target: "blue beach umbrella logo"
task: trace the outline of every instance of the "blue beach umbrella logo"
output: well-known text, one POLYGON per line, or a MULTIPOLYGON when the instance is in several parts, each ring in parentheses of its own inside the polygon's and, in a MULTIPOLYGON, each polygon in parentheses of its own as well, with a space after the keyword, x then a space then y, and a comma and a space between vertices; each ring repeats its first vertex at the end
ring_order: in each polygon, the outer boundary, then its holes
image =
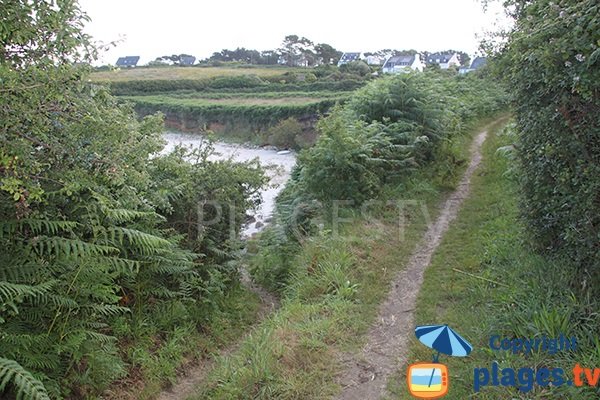
POLYGON ((415 397, 422 399, 437 399, 445 396, 448 392, 450 378, 447 366, 439 363, 439 358, 440 354, 444 354, 456 357, 464 357, 471 353, 473 349, 472 345, 460 335, 447 325, 428 325, 416 327, 415 332, 417 339, 426 346, 434 350, 432 363, 416 363, 409 366, 407 372, 408 391, 415 397))
POLYGON ((471 344, 447 325, 429 325, 425 326, 419 326, 415 328, 415 333, 420 342, 437 352, 433 357, 433 362, 438 362, 439 355, 442 353, 451 356, 460 357, 464 357, 471 353, 473 348, 471 344))

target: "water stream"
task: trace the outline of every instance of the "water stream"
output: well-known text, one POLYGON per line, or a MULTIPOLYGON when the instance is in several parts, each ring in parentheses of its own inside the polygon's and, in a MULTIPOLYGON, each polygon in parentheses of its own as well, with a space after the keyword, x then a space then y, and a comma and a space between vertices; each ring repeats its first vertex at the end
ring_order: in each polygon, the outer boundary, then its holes
MULTIPOLYGON (((271 167, 267 171, 270 180, 268 186, 261 191, 262 202, 258 209, 252 214, 254 219, 242 228, 242 237, 248 237, 262 229, 268 221, 272 214, 275 206, 275 198, 282 189, 289 178, 292 169, 296 161, 296 157, 293 152, 282 154, 276 150, 261 148, 253 148, 242 145, 219 142, 214 142, 215 152, 212 159, 232 159, 238 161, 248 161, 258 158, 260 164, 266 167, 271 167)), ((163 152, 170 152, 178 145, 197 147, 201 146, 206 139, 200 134, 193 134, 174 132, 166 132, 163 136, 167 143, 163 152)))

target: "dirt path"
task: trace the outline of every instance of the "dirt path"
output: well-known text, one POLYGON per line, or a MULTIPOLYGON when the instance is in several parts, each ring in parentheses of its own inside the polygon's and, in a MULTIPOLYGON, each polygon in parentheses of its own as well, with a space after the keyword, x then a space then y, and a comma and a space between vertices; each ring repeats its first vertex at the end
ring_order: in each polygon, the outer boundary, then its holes
POLYGON ((409 339, 414 329, 414 310, 417 296, 423 280, 423 274, 451 221, 455 219, 464 200, 469 194, 471 177, 482 160, 481 147, 486 138, 489 126, 477 135, 471 146, 471 158, 470 163, 459 184, 444 203, 437 219, 431 224, 413 253, 406 268, 396 277, 385 301, 381 304, 376 321, 368 332, 366 345, 358 355, 350 355, 343 361, 347 368, 337 379, 344 389, 338 398, 342 400, 361 399, 375 400, 385 396, 388 377, 406 362, 409 339))
MULTIPOLYGON (((179 377, 176 384, 160 393, 157 397, 157 400, 186 400, 196 392, 198 388, 205 379, 209 371, 211 371, 215 363, 215 358, 209 358, 211 359, 201 360, 201 364, 193 365, 188 368, 183 376, 179 377)), ((261 321, 279 307, 279 300, 274 296, 263 288, 255 284, 251 279, 245 267, 240 268, 242 284, 259 296, 261 303, 256 320, 253 326, 257 326, 261 321)), ((229 355, 237 351, 244 339, 252 330, 251 328, 244 336, 234 343, 219 352, 220 357, 229 355)))

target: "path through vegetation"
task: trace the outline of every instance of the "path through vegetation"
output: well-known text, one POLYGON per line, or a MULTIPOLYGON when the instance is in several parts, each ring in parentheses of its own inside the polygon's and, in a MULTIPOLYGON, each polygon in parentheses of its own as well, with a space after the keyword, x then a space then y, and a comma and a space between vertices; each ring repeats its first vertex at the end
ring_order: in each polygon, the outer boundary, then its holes
MULTIPOLYGON (((176 384, 160 393, 156 400, 184 400, 193 395, 215 363, 215 358, 201 360, 200 363, 192 366, 179 378, 176 384)), ((246 266, 242 266, 240 270, 242 284, 248 289, 258 295, 261 301, 261 305, 257 314, 255 327, 266 317, 279 307, 279 299, 260 286, 254 283, 248 273, 246 266)), ((245 336, 220 352, 219 356, 224 357, 235 352, 244 341, 245 336)))
POLYGON ((413 313, 417 296, 423 280, 423 274, 451 221, 455 219, 464 199, 469 195, 471 178, 482 160, 481 147, 487 136, 488 125, 482 132, 478 133, 472 145, 470 163, 457 187, 444 203, 438 217, 429 227, 421 241, 413 253, 406 268, 397 276, 385 301, 381 304, 375 323, 368 332, 366 344, 359 354, 348 355, 344 360, 345 370, 338 380, 344 389, 338 398, 342 400, 359 399, 379 399, 385 395, 388 377, 401 366, 405 364, 408 351, 409 337, 413 334, 414 324, 413 313))

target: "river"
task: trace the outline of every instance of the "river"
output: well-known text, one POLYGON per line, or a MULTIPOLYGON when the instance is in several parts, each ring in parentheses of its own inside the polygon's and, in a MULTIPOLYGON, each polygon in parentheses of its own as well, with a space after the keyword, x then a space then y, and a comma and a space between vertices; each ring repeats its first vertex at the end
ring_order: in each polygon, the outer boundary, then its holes
MULTIPOLYGON (((257 158, 263 167, 271 167, 266 171, 269 178, 269 185, 261 191, 262 202, 258 209, 252 214, 255 220, 242 227, 241 237, 248 237, 261 230, 273 213, 277 194, 281 191, 289 178, 296 161, 295 153, 280 154, 275 150, 260 148, 253 148, 242 145, 219 142, 214 142, 215 152, 212 159, 232 159, 238 161, 249 161, 257 158)), ((167 142, 163 152, 170 152, 178 145, 198 147, 206 140, 201 134, 194 134, 174 132, 167 132, 162 136, 167 142)))

